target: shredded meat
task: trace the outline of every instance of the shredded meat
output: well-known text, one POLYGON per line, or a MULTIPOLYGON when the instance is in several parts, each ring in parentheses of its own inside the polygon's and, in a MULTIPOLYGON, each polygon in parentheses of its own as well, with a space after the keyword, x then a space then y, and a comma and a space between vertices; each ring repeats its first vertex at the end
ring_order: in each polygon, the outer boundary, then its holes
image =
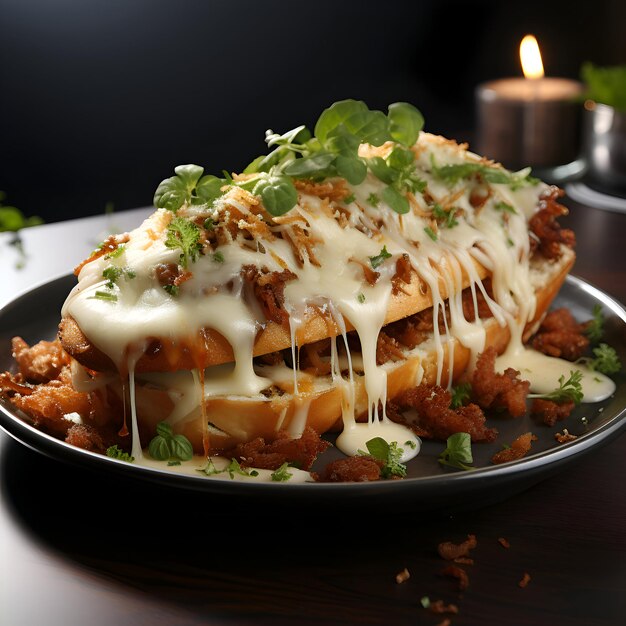
POLYGON ((402 284, 408 284, 411 282, 412 268, 409 255, 404 253, 396 260, 396 270, 394 275, 392 278, 392 292, 394 295, 402 291, 403 291, 402 284))
POLYGON ((284 288, 287 281, 295 279, 296 275, 291 271, 286 269, 281 272, 272 272, 264 268, 260 271, 256 266, 250 265, 245 265, 242 270, 242 275, 245 281, 252 286, 255 295, 267 319, 275 322, 279 324, 288 324, 289 317, 287 312, 284 308, 284 288))
POLYGON ((531 406, 531 414, 535 415, 539 415, 543 417, 543 422, 549 426, 553 426, 556 422, 567 418, 575 407, 574 401, 569 400, 562 403, 556 403, 556 402, 539 398, 535 398, 531 406))
POLYGON ((541 197, 539 210, 529 219, 529 228, 531 232, 537 239, 531 239, 531 246, 535 247, 543 256, 549 259, 558 259, 561 255, 561 244, 571 248, 575 247, 575 235, 573 230, 561 228, 557 221, 558 217, 568 214, 568 209, 556 201, 564 195, 564 191, 554 186, 541 197))
POLYGON ((377 338, 376 359, 378 365, 391 361, 398 361, 406 358, 398 341, 381 330, 377 338))
POLYGON ((276 470, 287 461, 300 469, 308 470, 318 456, 329 447, 329 443, 321 439, 318 433, 308 426, 300 438, 292 438, 286 431, 280 431, 275 440, 267 444, 264 439, 260 437, 246 443, 239 444, 224 455, 238 460, 242 466, 276 470))
POLYGON ((399 343, 410 349, 414 348, 425 340, 433 330, 432 310, 428 310, 408 317, 389 324, 385 326, 385 333, 399 343))
POLYGON ((317 481, 322 482, 359 482, 376 481, 380 479, 383 462, 368 456, 355 456, 336 460, 329 463, 321 474, 314 476, 317 481))
POLYGON ((528 394, 530 383, 519 378, 519 371, 507 367, 503 374, 495 373, 495 362, 497 355, 495 348, 489 347, 479 355, 472 379, 473 398, 482 409, 506 409, 514 418, 526 414, 526 398, 528 394))
POLYGON ((455 560, 461 557, 465 557, 469 556, 469 552, 476 547, 477 543, 476 536, 472 534, 468 534, 467 539, 460 544, 456 544, 449 541, 443 542, 438 545, 438 552, 441 557, 446 560, 455 560))
POLYGON ((388 415, 393 419, 395 414, 411 409, 415 409, 417 414, 415 423, 419 429, 418 434, 423 437, 445 440, 451 435, 460 432, 468 432, 473 442, 485 441, 490 442, 496 439, 497 433, 496 429, 486 427, 484 414, 476 404, 470 404, 454 409, 450 409, 451 397, 450 392, 440 386, 423 384, 408 390, 402 394, 390 405, 388 415))
POLYGON ((155 266, 155 274, 158 281, 161 286, 179 286, 194 276, 191 272, 186 270, 179 265, 174 263, 162 263, 155 266))
POLYGON ((506 448, 494 455, 491 460, 493 464, 499 464, 520 459, 526 455, 531 449, 532 442, 537 440, 536 436, 530 432, 528 432, 518 437, 514 440, 509 448, 506 448))
POLYGON ((537 333, 532 341, 533 348, 550 356, 562 358, 567 360, 574 361, 581 357, 589 345, 589 340, 584 333, 585 325, 577 323, 570 311, 566 308, 560 308, 549 312, 544 319, 537 333))
POLYGON ((58 377, 63 367, 70 364, 70 358, 63 349, 58 339, 51 342, 41 341, 31 347, 20 337, 13 337, 12 342, 12 352, 18 366, 20 375, 28 382, 37 383, 46 382, 58 377))

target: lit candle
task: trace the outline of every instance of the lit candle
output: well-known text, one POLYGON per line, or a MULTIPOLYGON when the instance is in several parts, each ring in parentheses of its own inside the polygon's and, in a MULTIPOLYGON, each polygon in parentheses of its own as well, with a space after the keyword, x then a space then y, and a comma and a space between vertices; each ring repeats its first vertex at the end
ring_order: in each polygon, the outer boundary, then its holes
POLYGON ((478 152, 511 168, 516 168, 528 165, 540 168, 558 166, 569 162, 578 157, 581 107, 579 97, 583 90, 581 82, 564 78, 545 77, 540 51, 536 39, 531 35, 526 35, 520 45, 520 56, 524 77, 508 78, 492 81, 479 85, 476 91, 477 108, 478 152))

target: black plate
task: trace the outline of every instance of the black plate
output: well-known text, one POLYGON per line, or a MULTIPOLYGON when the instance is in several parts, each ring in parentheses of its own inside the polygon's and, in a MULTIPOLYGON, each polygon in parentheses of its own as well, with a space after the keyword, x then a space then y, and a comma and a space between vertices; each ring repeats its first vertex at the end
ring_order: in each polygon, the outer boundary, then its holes
MULTIPOLYGON (((0 402, 0 426, 16 440, 47 456, 88 469, 105 472, 112 480, 116 476, 144 481, 179 490, 194 490, 200 495, 244 496, 248 498, 288 497, 290 503, 303 502, 319 503, 321 498, 331 498, 334 504, 352 506, 380 498, 422 509, 446 508, 453 501, 457 507, 482 505, 504 499, 548 477, 613 439, 626 425, 626 379, 622 371, 617 377, 617 392, 602 403, 580 405, 568 419, 549 428, 528 415, 516 419, 508 417, 490 418, 487 425, 498 428, 500 435, 493 444, 475 444, 473 448, 476 471, 458 471, 442 467, 436 459, 445 446, 438 442, 424 442, 420 455, 408 463, 407 479, 369 483, 331 484, 308 483, 304 484, 247 482, 210 479, 132 465, 76 448, 36 430, 20 418, 8 403, 0 402), (531 430, 539 437, 530 454, 521 460, 496 466, 489 464, 491 456, 519 435, 531 430), (558 444, 553 437, 565 427, 579 438, 567 444, 558 444)), ((0 311, 0 372, 13 368, 10 344, 12 336, 20 335, 29 343, 54 338, 64 298, 75 283, 75 276, 68 275, 41 285, 19 296, 0 311)), ((606 319, 604 340, 616 349, 622 362, 626 364, 626 311, 617 301, 580 279, 569 276, 553 306, 567 306, 579 321, 589 319, 594 305, 601 304, 606 319)), ((320 459, 325 463, 339 453, 332 449, 320 459)))

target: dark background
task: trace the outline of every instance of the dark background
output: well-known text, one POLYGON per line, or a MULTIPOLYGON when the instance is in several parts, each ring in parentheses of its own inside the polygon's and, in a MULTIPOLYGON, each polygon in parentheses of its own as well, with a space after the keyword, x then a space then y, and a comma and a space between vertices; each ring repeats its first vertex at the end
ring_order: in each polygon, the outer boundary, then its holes
POLYGON ((191 162, 205 166, 207 173, 241 170, 253 157, 265 152, 264 131, 268 128, 283 132, 303 122, 312 127, 320 112, 334 101, 345 98, 363 99, 372 108, 384 109, 393 101, 410 101, 424 112, 427 130, 471 142, 474 119, 473 91, 478 82, 521 74, 517 50, 523 34, 532 33, 539 39, 547 75, 578 78, 581 64, 587 59, 603 66, 626 62, 626 3, 621 0, 598 0, 582 3, 561 0, 506 3, 497 0, 381 1, 312 0, 308 2, 272 0, 0 0, 0 189, 6 193, 5 203, 17 206, 27 215, 38 214, 47 222, 104 212, 107 203, 117 211, 151 204, 153 192, 160 180, 171 175, 174 165, 191 162))

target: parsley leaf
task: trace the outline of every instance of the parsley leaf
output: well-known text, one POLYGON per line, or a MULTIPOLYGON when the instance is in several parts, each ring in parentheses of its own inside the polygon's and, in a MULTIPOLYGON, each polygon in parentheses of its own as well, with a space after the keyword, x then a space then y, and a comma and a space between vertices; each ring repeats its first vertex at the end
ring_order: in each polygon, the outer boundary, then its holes
POLYGON ((600 343, 599 346, 593 349, 594 358, 586 363, 592 369, 608 375, 618 373, 621 369, 622 366, 619 358, 614 348, 605 343, 600 343))
POLYGON ((463 405, 470 399, 472 387, 470 382, 466 382, 453 387, 452 388, 451 393, 452 397, 450 407, 453 409, 459 408, 463 405))
POLYGON ((578 404, 582 401, 583 395, 581 382, 582 378, 582 373, 580 370, 570 371, 570 376, 566 381, 564 375, 561 375, 558 380, 560 386, 548 394, 529 394, 528 398, 539 398, 559 403, 571 400, 578 404))
POLYGON ((183 251, 180 255, 180 264, 183 268, 187 268, 190 261, 194 263, 202 247, 199 242, 200 234, 200 230, 198 226, 192 222, 182 217, 174 217, 167 229, 167 235, 165 243, 166 247, 173 249, 179 248, 183 251))
POLYGON ((593 308, 593 318, 587 323, 584 331, 590 341, 594 343, 599 341, 602 337, 604 332, 604 318, 601 304, 596 304, 593 308))
POLYGON ((106 449, 106 456, 128 462, 133 462, 135 458, 128 453, 124 451, 116 444, 106 449))
POLYGON ((284 482, 289 480, 293 475, 292 473, 288 471, 289 465, 287 462, 285 462, 271 474, 272 481, 279 482, 284 482))
POLYGON ((471 448, 471 438, 469 433, 460 432, 454 434, 447 438, 447 447, 439 456, 439 462, 440 464, 464 470, 468 470, 475 469, 470 465, 474 462, 471 448))

